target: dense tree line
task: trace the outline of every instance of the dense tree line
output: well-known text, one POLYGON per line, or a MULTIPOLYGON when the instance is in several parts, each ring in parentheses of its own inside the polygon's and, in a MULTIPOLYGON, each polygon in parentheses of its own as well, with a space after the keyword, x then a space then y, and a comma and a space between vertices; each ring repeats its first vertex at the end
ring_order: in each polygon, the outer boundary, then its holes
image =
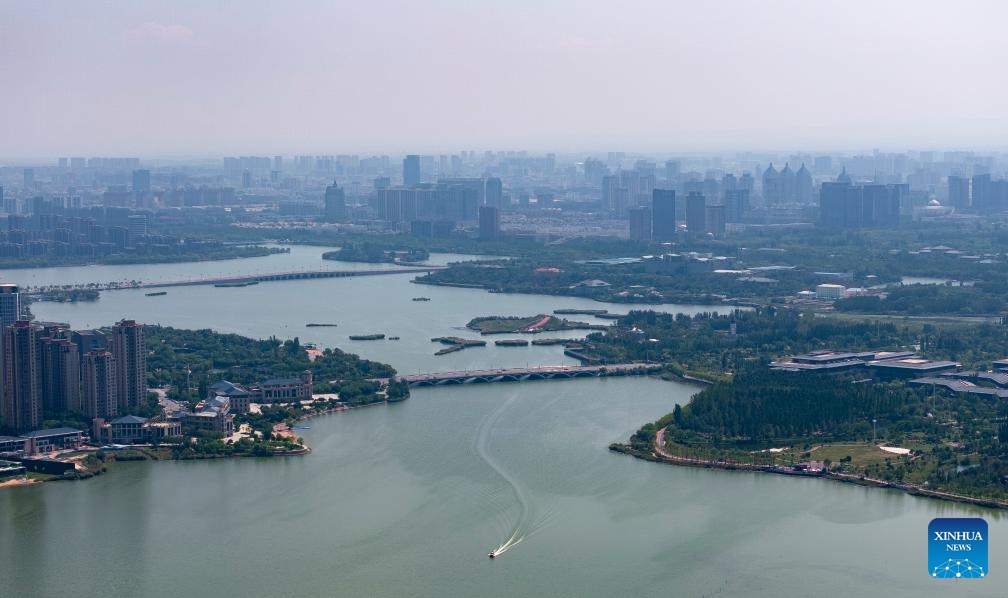
POLYGON ((604 362, 653 361, 665 363, 678 373, 689 371, 714 374, 744 371, 766 366, 769 362, 791 354, 822 350, 900 349, 916 341, 919 337, 906 328, 900 328, 890 322, 866 322, 846 321, 828 317, 820 318, 794 310, 771 307, 757 310, 737 310, 728 314, 702 313, 691 317, 684 314, 675 315, 650 311, 633 311, 617 322, 615 327, 603 334, 595 333, 587 337, 585 353, 604 362))
POLYGON ((728 314, 701 313, 695 316, 664 314, 651 311, 632 311, 604 334, 594 333, 587 337, 584 354, 603 362, 654 361, 664 363, 677 373, 689 371, 714 375, 756 369, 787 356, 819 350, 896 350, 917 351, 929 358, 958 361, 966 368, 987 370, 991 368, 992 361, 1008 357, 1008 326, 1001 324, 948 324, 940 326, 928 323, 912 322, 896 324, 891 321, 858 321, 784 308, 771 307, 748 311, 738 310, 728 314))
POLYGON ((878 419, 884 426, 907 417, 920 417, 913 407, 920 400, 901 383, 856 383, 853 378, 836 376, 826 382, 821 377, 763 370, 741 375, 730 381, 719 382, 695 395, 689 404, 673 412, 672 424, 680 430, 694 433, 706 438, 752 442, 778 441, 785 439, 817 437, 823 440, 867 440, 871 438, 872 419, 878 419))
POLYGON ((881 314, 932 315, 989 315, 1000 314, 1008 310, 1005 285, 991 282, 978 281, 974 285, 966 286, 928 285, 906 285, 892 288, 884 298, 877 296, 864 296, 841 299, 834 302, 834 309, 841 311, 881 314))
POLYGON ((327 348, 312 362, 298 338, 281 341, 274 337, 267 339, 253 339, 234 334, 222 334, 207 330, 188 330, 152 325, 144 327, 148 352, 148 381, 151 386, 172 386, 181 389, 191 388, 198 389, 198 398, 205 396, 206 386, 221 379, 244 384, 252 384, 279 377, 298 377, 306 370, 311 370, 319 392, 328 391, 330 381, 363 381, 369 378, 389 378, 395 375, 395 370, 389 365, 360 358, 356 355, 333 348, 327 348))

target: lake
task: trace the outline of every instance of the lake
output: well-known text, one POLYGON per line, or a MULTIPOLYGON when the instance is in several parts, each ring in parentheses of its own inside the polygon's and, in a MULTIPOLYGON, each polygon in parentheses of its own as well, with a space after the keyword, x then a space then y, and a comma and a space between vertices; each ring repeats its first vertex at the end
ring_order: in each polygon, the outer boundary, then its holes
MULTIPOLYGON (((318 417, 301 433, 314 451, 309 457, 116 464, 111 473, 87 481, 0 490, 0 575, 4 596, 488 596, 835 596, 1004 595, 1004 587, 986 580, 949 582, 930 579, 926 562, 927 524, 933 517, 984 516, 994 537, 990 568, 996 581, 1008 563, 1000 546, 1008 527, 1000 514, 969 507, 814 479, 682 468, 645 462, 607 451, 607 446, 690 399, 696 387, 648 378, 610 378, 414 389, 411 400, 318 417), (486 554, 511 538, 517 542, 493 561, 486 554)), ((106 292, 94 303, 32 305, 37 317, 84 327, 105 325, 124 317, 152 323, 312 341, 390 363, 402 372, 566 363, 561 347, 475 348, 435 358, 434 335, 479 336, 460 327, 480 315, 532 315, 560 308, 603 308, 623 314, 629 307, 564 297, 492 294, 477 290, 415 285, 410 274, 381 276, 264 283, 246 288, 175 287, 162 297, 146 297, 141 290, 106 292), (398 335, 401 341, 352 342, 346 336, 374 332, 398 335), (305 328, 307 322, 337 322, 337 328, 305 328)), ((219 274, 320 267, 322 248, 298 248, 290 254, 238 261, 177 265, 100 267, 110 280, 219 274)), ((7 281, 53 280, 52 269, 5 272, 7 281)), ((711 307, 665 305, 661 309, 694 313, 711 307)))

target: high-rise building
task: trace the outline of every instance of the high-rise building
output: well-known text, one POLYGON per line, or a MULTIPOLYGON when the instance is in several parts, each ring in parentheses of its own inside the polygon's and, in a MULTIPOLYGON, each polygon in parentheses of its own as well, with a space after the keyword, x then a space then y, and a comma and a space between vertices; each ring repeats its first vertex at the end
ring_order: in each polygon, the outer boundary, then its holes
POLYGON ((19 320, 3 330, 2 338, 3 382, 2 418, 3 426, 20 433, 38 429, 41 423, 41 398, 39 384, 39 368, 38 349, 40 328, 26 320, 19 320))
POLYGON ((706 223, 706 200, 705 196, 699 193, 693 192, 687 195, 686 200, 686 208, 685 213, 687 229, 693 235, 701 234, 705 233, 707 228, 706 223))
POLYGON ((603 207, 613 213, 619 214, 620 210, 617 199, 617 189, 620 187, 619 182, 619 176, 615 175, 603 175, 601 185, 601 199, 603 207))
POLYGON ((78 349, 78 359, 82 364, 85 354, 91 351, 98 350, 103 350, 107 348, 107 340, 104 334, 96 330, 81 330, 77 331, 71 331, 69 336, 71 341, 77 345, 78 349))
POLYGON ((820 224, 825 227, 834 228, 854 228, 883 226, 898 227, 901 198, 904 191, 904 185, 852 185, 848 180, 841 182, 838 178, 838 182, 823 182, 820 191, 820 224))
POLYGON ((77 344, 64 338, 44 338, 40 345, 40 351, 42 406, 44 412, 80 412, 80 362, 77 344))
POLYGON ((504 207, 502 182, 500 178, 494 177, 488 177, 485 182, 485 205, 492 206, 501 209, 504 207))
POLYGON ((137 407, 145 403, 147 394, 146 361, 147 356, 144 338, 143 326, 132 320, 122 320, 113 326, 109 344, 115 363, 116 374, 117 398, 120 413, 128 414, 137 407))
POLYGON ((667 181, 674 181, 678 179, 680 175, 680 170, 681 166, 679 161, 675 160, 669 160, 665 162, 665 177, 667 181))
POLYGON ((138 196, 149 194, 151 190, 151 175, 149 170, 145 169, 141 169, 132 171, 132 191, 138 196))
POLYGON ((484 204, 484 180, 477 178, 459 178, 457 179, 443 179, 437 183, 429 199, 422 191, 418 197, 418 212, 424 215, 432 215, 458 221, 478 221, 478 208, 484 204))
POLYGON ((762 176, 762 194, 764 201, 767 205, 773 205, 781 202, 781 184, 779 172, 774 168, 772 162, 764 172, 762 176))
POLYGON ((718 237, 722 237, 725 233, 725 206, 721 204, 716 205, 710 205, 706 206, 706 232, 718 237))
POLYGON ((970 180, 966 177, 950 175, 948 178, 948 205, 960 210, 968 208, 970 204, 970 180))
POLYGON ((794 186, 795 195, 794 200, 802 204, 808 204, 813 202, 814 188, 813 182, 811 174, 803 162, 799 170, 795 173, 794 186))
POLYGON ((796 176, 794 171, 790 167, 788 162, 778 175, 779 181, 779 201, 782 203, 793 203, 796 199, 796 176))
POLYGON ((741 188, 736 188, 725 192, 724 198, 725 214, 725 223, 741 223, 749 209, 749 190, 741 188))
POLYGON ((325 219, 329 222, 340 222, 346 220, 347 215, 345 193, 342 187, 339 187, 334 180, 332 185, 326 187, 325 193, 324 206, 325 219))
POLYGON ((0 333, 5 328, 20 319, 20 301, 19 288, 16 284, 4 283, 0 285, 0 333))
POLYGON ((127 217, 127 225, 128 237, 131 244, 135 245, 138 240, 140 240, 148 234, 148 216, 145 212, 140 214, 132 214, 127 217))
POLYGON ((421 167, 419 155, 407 155, 403 160, 403 185, 406 187, 412 187, 421 183, 421 167))
POLYGON ((832 168, 832 156, 818 156, 814 158, 813 168, 817 174, 822 175, 828 174, 832 168))
POLYGON ((620 215, 625 217, 625 211, 628 207, 640 205, 639 198, 642 192, 642 182, 640 174, 635 170, 624 170, 619 173, 620 187, 627 190, 628 198, 628 202, 620 211, 620 215))
POLYGON ((30 191, 34 190, 35 184, 35 174, 34 169, 30 168, 24 168, 23 171, 23 188, 30 191))
POLYGON ((479 233, 480 240, 494 240, 498 238, 500 234, 500 226, 499 209, 494 206, 487 205, 478 207, 479 233))
POLYGON ((647 206, 641 206, 628 209, 629 219, 629 239, 637 241, 650 241, 652 238, 652 209, 647 206))
POLYGON ((652 203, 650 212, 651 226, 651 232, 650 237, 656 241, 665 242, 674 240, 676 235, 676 218, 675 191, 670 189, 653 189, 652 194, 652 203))
POLYGON ((983 174, 975 174, 972 178, 972 206, 977 212, 986 213, 993 211, 992 206, 991 195, 992 177, 988 172, 983 174))
POLYGON ((119 414, 117 395, 117 386, 115 360, 111 352, 104 350, 94 350, 86 353, 81 367, 82 375, 81 410, 87 417, 108 419, 119 414))

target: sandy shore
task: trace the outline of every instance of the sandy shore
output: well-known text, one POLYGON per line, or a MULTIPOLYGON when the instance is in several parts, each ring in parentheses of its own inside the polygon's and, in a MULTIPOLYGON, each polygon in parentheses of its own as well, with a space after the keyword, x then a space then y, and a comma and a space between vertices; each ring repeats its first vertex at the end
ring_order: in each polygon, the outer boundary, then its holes
POLYGON ((1 482, 0 483, 0 488, 31 485, 42 483, 38 480, 27 478, 15 478, 1 482))

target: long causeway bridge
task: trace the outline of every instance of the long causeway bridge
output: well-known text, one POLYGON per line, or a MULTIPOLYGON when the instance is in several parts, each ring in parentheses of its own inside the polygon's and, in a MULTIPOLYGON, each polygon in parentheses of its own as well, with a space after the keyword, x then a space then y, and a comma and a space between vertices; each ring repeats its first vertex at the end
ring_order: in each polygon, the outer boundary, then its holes
POLYGON ((417 273, 426 273, 444 268, 440 266, 428 266, 426 267, 402 267, 394 269, 344 270, 310 270, 224 277, 202 278, 160 282, 155 281, 143 283, 131 288, 151 288, 177 286, 214 284, 232 284, 239 285, 259 282, 293 280, 330 278, 417 273))
POLYGON ((659 364, 643 363, 627 363, 623 364, 595 365, 565 365, 459 371, 426 373, 398 376, 397 380, 405 381, 412 387, 457 384, 467 384, 540 380, 572 379, 577 378, 636 375, 644 375, 659 371, 663 367, 659 364))
MULTIPOLYGON (((377 269, 339 270, 307 270, 228 276, 216 276, 164 281, 130 281, 110 282, 82 287, 77 290, 91 290, 106 291, 132 289, 203 285, 243 286, 261 282, 365 276, 403 274, 411 274, 429 273, 446 267, 432 265, 377 269)), ((67 291, 73 289, 63 288, 42 288, 29 290, 24 294, 33 295, 41 295, 51 290, 67 291)))

